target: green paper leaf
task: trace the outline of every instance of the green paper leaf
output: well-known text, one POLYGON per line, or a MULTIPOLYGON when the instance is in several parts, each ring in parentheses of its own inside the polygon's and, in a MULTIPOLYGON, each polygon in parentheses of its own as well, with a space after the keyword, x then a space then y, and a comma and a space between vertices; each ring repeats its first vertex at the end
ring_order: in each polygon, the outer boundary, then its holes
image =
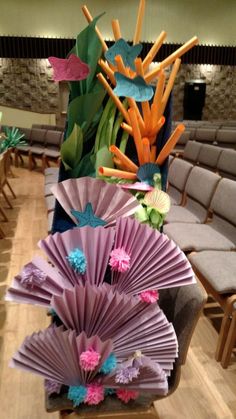
POLYGON ((95 152, 96 154, 100 147, 101 149, 101 137, 103 130, 104 127, 107 121, 108 116, 111 108, 112 108, 113 104, 113 102, 111 98, 109 98, 104 109, 98 126, 95 141, 95 152))
POLYGON ((96 161, 95 165, 96 171, 96 176, 99 177, 98 170, 99 167, 102 166, 108 167, 110 168, 114 168, 114 165, 111 154, 106 146, 105 146, 98 150, 98 151, 96 154, 96 161))
POLYGON ((82 177, 86 176, 95 177, 96 173, 95 172, 95 155, 90 153, 88 153, 83 157, 78 165, 70 174, 71 177, 75 178, 82 177))
POLYGON ((148 217, 146 209, 143 207, 142 207, 137 211, 135 213, 135 217, 138 221, 142 223, 148 221, 149 219, 149 217, 148 217))
POLYGON ((74 127, 71 133, 68 138, 64 141, 61 147, 61 154, 62 160, 66 170, 74 169, 79 163, 80 161, 83 149, 83 134, 82 130, 79 125, 75 124, 74 123, 74 127))

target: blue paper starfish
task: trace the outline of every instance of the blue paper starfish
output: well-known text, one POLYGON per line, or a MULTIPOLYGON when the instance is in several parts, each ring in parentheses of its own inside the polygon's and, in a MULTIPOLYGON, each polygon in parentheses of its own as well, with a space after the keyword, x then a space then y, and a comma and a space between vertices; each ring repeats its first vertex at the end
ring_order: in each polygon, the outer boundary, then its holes
POLYGON ((139 102, 147 101, 151 99, 152 98, 154 93, 153 88, 146 83, 144 79, 140 76, 136 76, 135 78, 131 79, 118 72, 115 72, 116 86, 114 90, 114 93, 118 96, 130 97, 134 99, 139 102))
POLYGON ((139 55, 142 49, 142 44, 138 44, 131 46, 122 38, 121 38, 117 41, 116 41, 114 45, 108 49, 109 50, 105 52, 105 58, 114 65, 116 65, 115 60, 116 55, 121 55, 125 66, 130 68, 135 71, 135 66, 134 62, 135 58, 139 55))
POLYGON ((87 203, 87 204, 84 211, 83 212, 79 212, 79 211, 73 209, 71 210, 71 214, 77 219, 78 223, 78 227, 90 226, 94 228, 99 226, 103 226, 107 224, 106 222, 98 217, 95 216, 91 203, 87 203))

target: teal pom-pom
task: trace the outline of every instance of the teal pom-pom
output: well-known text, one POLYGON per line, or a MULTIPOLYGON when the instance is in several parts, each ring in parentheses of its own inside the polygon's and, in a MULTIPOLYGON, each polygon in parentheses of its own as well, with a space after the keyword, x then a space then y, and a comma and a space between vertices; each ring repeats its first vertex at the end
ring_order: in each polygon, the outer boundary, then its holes
POLYGON ((76 248, 72 250, 67 257, 68 260, 71 266, 74 270, 77 273, 84 274, 86 270, 87 263, 86 258, 84 254, 79 248, 76 248))
POLYGON ((105 396, 107 396, 112 395, 116 393, 116 390, 111 388, 106 388, 105 391, 105 396))
POLYGON ((87 389, 83 386, 70 386, 69 388, 68 395, 68 399, 73 401, 73 406, 75 407, 80 405, 84 400, 87 394, 87 389))
POLYGON ((104 374, 108 374, 113 370, 115 369, 117 365, 117 361, 116 357, 112 352, 107 359, 106 359, 101 368, 100 371, 101 372, 104 374))

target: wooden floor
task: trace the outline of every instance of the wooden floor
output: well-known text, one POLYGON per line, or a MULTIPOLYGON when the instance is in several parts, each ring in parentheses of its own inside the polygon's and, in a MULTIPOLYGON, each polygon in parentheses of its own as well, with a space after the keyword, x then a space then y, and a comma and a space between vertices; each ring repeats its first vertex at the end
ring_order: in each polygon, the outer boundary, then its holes
MULTIPOLYGON (((214 359, 214 351, 216 346, 217 334, 207 318, 201 317, 191 344, 187 362, 182 371, 182 376, 180 384, 173 396, 155 403, 160 419, 224 419, 236 418, 236 359, 227 370, 223 370, 214 359)), ((8 363, 14 351, 18 348, 25 336, 46 326, 48 322, 44 309, 12 303, 1 302, 0 309, 0 348, 1 364, 0 375, 1 379, 0 396, 0 419, 53 419, 58 418, 58 414, 47 414, 44 409, 44 398, 43 383, 41 378, 33 375, 9 368, 8 363), (4 314, 6 310, 6 319, 4 314)), ((13 276, 18 273, 23 265, 29 261, 35 253, 41 253, 37 248, 37 241, 46 236, 47 221, 43 193, 43 175, 38 172, 30 172, 26 169, 13 169, 16 178, 9 180, 17 195, 13 210, 6 210, 11 222, 1 224, 8 238, 0 240, 0 292, 3 297, 6 285, 10 283, 13 276)))

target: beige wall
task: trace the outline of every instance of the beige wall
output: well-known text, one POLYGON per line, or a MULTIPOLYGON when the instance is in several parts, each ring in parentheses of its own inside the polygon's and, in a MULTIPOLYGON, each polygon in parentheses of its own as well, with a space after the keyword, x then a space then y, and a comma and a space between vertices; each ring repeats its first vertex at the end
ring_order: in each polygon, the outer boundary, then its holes
POLYGON ((2 125, 6 125, 25 128, 31 128, 32 124, 45 124, 56 125, 56 114, 43 114, 17 109, 5 107, 0 105, 0 112, 2 112, 2 116, 1 123, 2 125))
MULTIPOLYGON (((236 0, 147 0, 146 14, 144 23, 143 40, 153 41, 161 30, 166 30, 168 34, 167 42, 183 42, 194 35, 198 35, 201 44, 227 45, 236 45, 236 33, 235 29, 236 15, 236 0)), ((85 25, 85 20, 80 9, 85 1, 77 0, 1 0, 1 12, 0 35, 33 36, 66 37, 74 37, 85 25)), ((94 16, 106 10, 106 14, 101 20, 99 25, 105 38, 112 37, 110 21, 113 17, 120 20, 123 36, 127 39, 132 39, 139 0, 87 0, 87 5, 94 16)))

